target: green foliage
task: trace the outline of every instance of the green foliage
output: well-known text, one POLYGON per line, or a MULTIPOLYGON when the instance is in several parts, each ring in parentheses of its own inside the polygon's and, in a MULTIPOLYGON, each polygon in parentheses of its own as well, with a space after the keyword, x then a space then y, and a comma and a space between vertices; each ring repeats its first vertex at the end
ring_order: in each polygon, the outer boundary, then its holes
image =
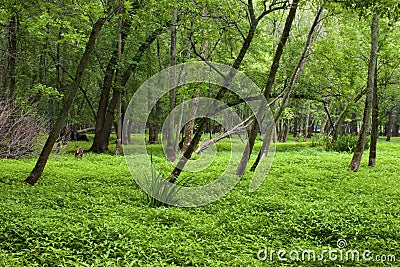
MULTIPOLYGON (((327 137, 325 136, 322 140, 323 145, 326 151, 346 152, 350 153, 354 152, 354 148, 356 147, 358 140, 358 136, 356 135, 341 135, 337 137, 337 140, 333 140, 332 136, 327 137)), ((369 149, 370 143, 370 137, 367 137, 366 143, 364 148, 365 150, 369 149)))
MULTIPOLYGON (((12 160, 0 160, 0 191, 5 193, 0 194, 0 266, 284 266, 300 266, 301 262, 257 261, 257 252, 261 249, 313 249, 318 251, 337 248, 336 241, 344 237, 352 250, 371 250, 375 254, 398 254, 400 247, 400 220, 399 207, 400 199, 398 154, 400 143, 400 138, 394 138, 392 143, 378 142, 378 164, 376 168, 361 168, 358 173, 348 172, 347 167, 352 155, 327 152, 320 148, 300 147, 276 153, 274 164, 262 186, 252 194, 247 190, 252 174, 246 174, 236 188, 219 201, 203 207, 193 208, 150 208, 143 201, 143 191, 137 187, 126 166, 124 158, 107 155, 87 154, 78 162, 71 153, 51 158, 44 175, 34 187, 24 186, 22 182, 35 163, 34 159, 12 160)), ((369 262, 316 261, 304 262, 303 266, 371 266, 369 262)), ((163 156, 161 146, 153 145, 155 165, 163 156)), ((207 179, 213 172, 206 175, 192 174, 195 180, 207 179)), ((216 164, 216 170, 221 171, 223 164, 216 164)), ((363 158, 362 165, 367 167, 367 158, 363 158)))
POLYGON ((61 102, 62 98, 63 98, 63 94, 59 92, 56 88, 50 87, 47 86, 39 83, 40 84, 36 84, 28 93, 31 95, 34 95, 39 94, 47 100, 52 99, 54 99, 61 102))
MULTIPOLYGON (((151 163, 152 167, 151 172, 151 179, 147 179, 151 182, 147 186, 147 191, 152 193, 146 193, 146 197, 145 202, 151 207, 159 207, 163 206, 167 207, 175 202, 176 195, 179 191, 179 187, 174 186, 170 183, 157 172, 153 163, 152 155, 151 158, 151 163)), ((186 181, 181 179, 175 182, 175 185, 180 186, 184 186, 186 181)))

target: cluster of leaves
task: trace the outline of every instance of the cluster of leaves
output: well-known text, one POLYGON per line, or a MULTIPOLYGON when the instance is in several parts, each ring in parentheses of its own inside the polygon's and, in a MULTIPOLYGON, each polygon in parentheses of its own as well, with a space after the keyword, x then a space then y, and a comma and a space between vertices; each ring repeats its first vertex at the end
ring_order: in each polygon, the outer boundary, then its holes
MULTIPOLYGON (((356 147, 358 140, 358 136, 356 135, 339 135, 335 141, 331 136, 325 136, 321 141, 326 151, 346 152, 350 153, 354 152, 354 148, 356 147)), ((369 149, 370 143, 370 137, 368 137, 364 148, 365 150, 369 149)))
MULTIPOLYGON (((278 266, 285 264, 276 258, 274 262, 259 261, 256 254, 266 246, 270 249, 300 250, 311 249, 318 251, 336 249, 337 239, 345 238, 351 250, 369 250, 376 254, 396 254, 399 250, 400 216, 398 206, 400 199, 397 157, 400 139, 394 138, 392 143, 378 142, 378 159, 382 164, 373 169, 363 168, 357 174, 345 170, 351 155, 327 152, 319 147, 313 148, 278 143, 274 164, 262 187, 254 193, 247 192, 251 174, 245 175, 236 188, 219 201, 203 207, 193 208, 149 208, 142 198, 143 192, 136 186, 125 165, 124 158, 107 155, 88 154, 80 161, 75 160, 72 154, 63 154, 51 158, 44 176, 35 187, 21 186, 21 182, 35 163, 34 159, 12 160, 0 160, 0 191, 8 193, 0 195, 0 265, 9 266, 74 266, 78 265, 89 266, 228 266, 278 266)), ((162 146, 151 146, 155 161, 162 157, 162 146)), ((313 266, 337 266, 337 261, 309 262, 313 266)), ((370 262, 359 261, 356 266, 370 266, 370 262)), ((354 266, 355 262, 339 262, 344 266, 354 266)), ((195 173, 195 179, 201 180, 207 178, 195 173)), ((294 267, 301 262, 289 262, 294 267)), ((221 172, 221 166, 217 163, 216 167, 221 172)))
POLYGON ((185 180, 180 180, 175 183, 176 186, 170 183, 166 180, 157 172, 153 163, 152 156, 151 159, 151 174, 152 178, 147 180, 151 182, 147 186, 147 190, 145 202, 151 207, 157 207, 173 205, 176 201, 176 196, 180 189, 181 188, 177 186, 184 186, 183 181, 185 180))

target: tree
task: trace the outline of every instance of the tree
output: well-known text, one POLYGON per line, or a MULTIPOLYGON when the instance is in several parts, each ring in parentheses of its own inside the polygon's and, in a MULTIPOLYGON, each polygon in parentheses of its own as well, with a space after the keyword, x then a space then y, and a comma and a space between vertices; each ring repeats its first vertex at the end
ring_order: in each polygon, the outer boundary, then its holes
POLYGON ((91 33, 87 42, 86 47, 75 73, 74 81, 70 85, 68 89, 68 93, 64 99, 63 106, 52 129, 51 130, 48 138, 44 146, 37 162, 34 168, 30 174, 25 181, 27 184, 34 185, 42 175, 44 169, 52 149, 55 143, 60 131, 64 125, 65 120, 70 109, 73 103, 75 96, 80 84, 85 70, 87 66, 90 56, 95 47, 96 41, 103 26, 111 12, 112 6, 109 6, 106 12, 106 16, 99 18, 93 25, 91 33))
POLYGON ((372 106, 372 98, 374 93, 375 81, 375 76, 378 53, 378 30, 379 14, 375 13, 372 20, 371 29, 371 50, 369 67, 368 74, 368 79, 366 96, 365 105, 362 123, 357 144, 354 150, 354 154, 350 164, 349 169, 355 172, 358 171, 361 161, 364 149, 367 136, 367 132, 369 127, 370 117, 372 106))
MULTIPOLYGON (((280 105, 277 109, 274 116, 274 123, 276 123, 284 110, 286 106, 288 100, 292 92, 294 87, 298 80, 305 64, 306 63, 306 59, 311 48, 312 44, 314 40, 314 36, 317 30, 317 26, 319 25, 324 8, 320 7, 315 18, 308 35, 307 40, 298 62, 293 72, 289 83, 285 88, 283 93, 283 97, 282 101, 280 105)), ((272 132, 267 132, 264 137, 263 144, 259 152, 256 160, 252 166, 250 171, 254 171, 258 165, 261 159, 267 156, 270 145, 271 139, 272 141, 271 135, 275 134, 272 132)), ((310 114, 307 112, 307 117, 304 128, 304 142, 307 138, 308 134, 308 130, 310 118, 310 114)))
POLYGON ((368 166, 373 167, 376 165, 377 143, 379 133, 378 130, 379 126, 379 122, 378 117, 379 117, 378 92, 377 93, 378 85, 378 79, 377 68, 375 68, 374 77, 374 85, 372 95, 372 116, 371 135, 370 148, 369 161, 368 166))
MULTIPOLYGON (((240 51, 234 61, 232 65, 232 71, 226 75, 224 82, 226 86, 221 87, 213 99, 220 100, 225 94, 228 86, 231 82, 235 74, 235 70, 239 69, 250 46, 254 37, 258 25, 261 20, 267 15, 273 12, 278 10, 285 9, 288 2, 278 3, 273 2, 269 8, 265 5, 262 13, 257 17, 255 13, 254 5, 252 0, 248 0, 246 5, 249 16, 249 29, 247 34, 244 38, 240 51)), ((183 156, 179 161, 174 169, 171 173, 169 177, 169 182, 174 183, 179 175, 186 164, 188 159, 190 159, 193 153, 201 138, 203 130, 207 122, 207 118, 203 118, 199 121, 198 128, 190 144, 183 156)))
MULTIPOLYGON (((296 0, 292 2, 291 8, 286 20, 285 26, 282 33, 274 58, 263 94, 265 98, 268 98, 271 93, 272 87, 274 83, 279 66, 280 59, 281 59, 284 47, 288 39, 291 27, 296 15, 299 0, 296 0)), ((255 140, 259 130, 259 125, 258 127, 257 122, 254 118, 252 124, 250 127, 249 135, 249 139, 241 160, 236 172, 236 174, 240 176, 244 174, 245 170, 253 148, 255 140)), ((264 114, 268 104, 266 103, 262 103, 259 110, 258 114, 264 114)), ((265 134, 268 135, 268 133, 265 134)))
MULTIPOLYGON (((173 112, 174 114, 174 110, 176 103, 176 90, 175 88, 176 82, 174 78, 176 73, 176 66, 177 62, 176 56, 177 36, 178 10, 174 9, 171 22, 171 30, 170 53, 170 65, 171 67, 170 82, 172 84, 168 85, 173 89, 168 93, 170 93, 169 100, 169 110, 171 115, 167 131, 167 147, 166 149, 167 159, 172 162, 176 160, 175 140, 174 117, 173 112)), ((181 130, 178 127, 177 131, 181 130)))

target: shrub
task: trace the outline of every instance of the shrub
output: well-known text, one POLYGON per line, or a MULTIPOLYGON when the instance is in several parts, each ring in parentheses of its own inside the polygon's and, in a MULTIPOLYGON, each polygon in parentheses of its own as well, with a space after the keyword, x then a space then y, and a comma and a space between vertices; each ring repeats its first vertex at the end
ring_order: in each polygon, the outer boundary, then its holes
POLYGON ((18 107, 14 104, 4 102, 0 101, 0 158, 16 158, 31 155, 38 149, 38 145, 41 134, 46 134, 48 131, 48 125, 45 120, 35 114, 34 109, 25 109, 18 107))
MULTIPOLYGON (((356 135, 340 135, 342 136, 338 136, 336 141, 331 137, 324 137, 322 141, 324 147, 326 151, 346 152, 350 153, 354 152, 354 148, 356 147, 358 140, 358 136, 356 135)), ((368 136, 364 150, 369 149, 370 143, 370 139, 368 136)))
MULTIPOLYGON (((147 204, 151 207, 157 207, 173 205, 176 203, 176 195, 180 189, 180 187, 175 186, 158 174, 154 166, 153 161, 151 155, 151 178, 150 183, 147 184, 147 192, 151 192, 152 194, 146 193, 146 200, 147 204)), ((185 186, 184 180, 177 180, 174 185, 185 186)))

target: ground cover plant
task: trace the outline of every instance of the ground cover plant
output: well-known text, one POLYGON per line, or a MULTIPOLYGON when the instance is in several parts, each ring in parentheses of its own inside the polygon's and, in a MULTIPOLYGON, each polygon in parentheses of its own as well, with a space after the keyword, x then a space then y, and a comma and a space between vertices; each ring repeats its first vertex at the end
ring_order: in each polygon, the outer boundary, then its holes
MULTIPOLYGON (((317 251, 337 249, 337 240, 346 239, 348 249, 362 251, 369 250, 375 255, 394 255, 399 257, 400 223, 399 153, 400 139, 394 137, 390 143, 380 140, 378 144, 378 164, 376 168, 368 168, 366 158, 362 163, 362 167, 358 173, 346 171, 351 154, 325 151, 322 146, 311 147, 311 143, 296 143, 278 144, 274 162, 269 175, 259 189, 251 194, 247 189, 252 175, 247 173, 235 188, 222 199, 209 205, 195 208, 150 207, 142 190, 136 185, 127 168, 124 157, 93 154, 85 154, 82 160, 76 160, 71 152, 76 144, 69 145, 62 154, 52 156, 41 180, 34 187, 23 184, 23 180, 34 164, 36 159, 0 160, 0 266, 269 266, 396 266, 394 262, 337 261, 280 261, 276 255, 273 259, 259 260, 260 251, 266 250, 313 250, 317 251)), ((148 146, 157 165, 164 169, 160 145, 148 146)), ((222 170, 215 164, 214 171, 193 176, 191 180, 208 179, 222 170)), ((220 156, 227 157, 229 153, 223 141, 217 151, 220 156)), ((80 142, 84 147, 91 144, 80 142)))

